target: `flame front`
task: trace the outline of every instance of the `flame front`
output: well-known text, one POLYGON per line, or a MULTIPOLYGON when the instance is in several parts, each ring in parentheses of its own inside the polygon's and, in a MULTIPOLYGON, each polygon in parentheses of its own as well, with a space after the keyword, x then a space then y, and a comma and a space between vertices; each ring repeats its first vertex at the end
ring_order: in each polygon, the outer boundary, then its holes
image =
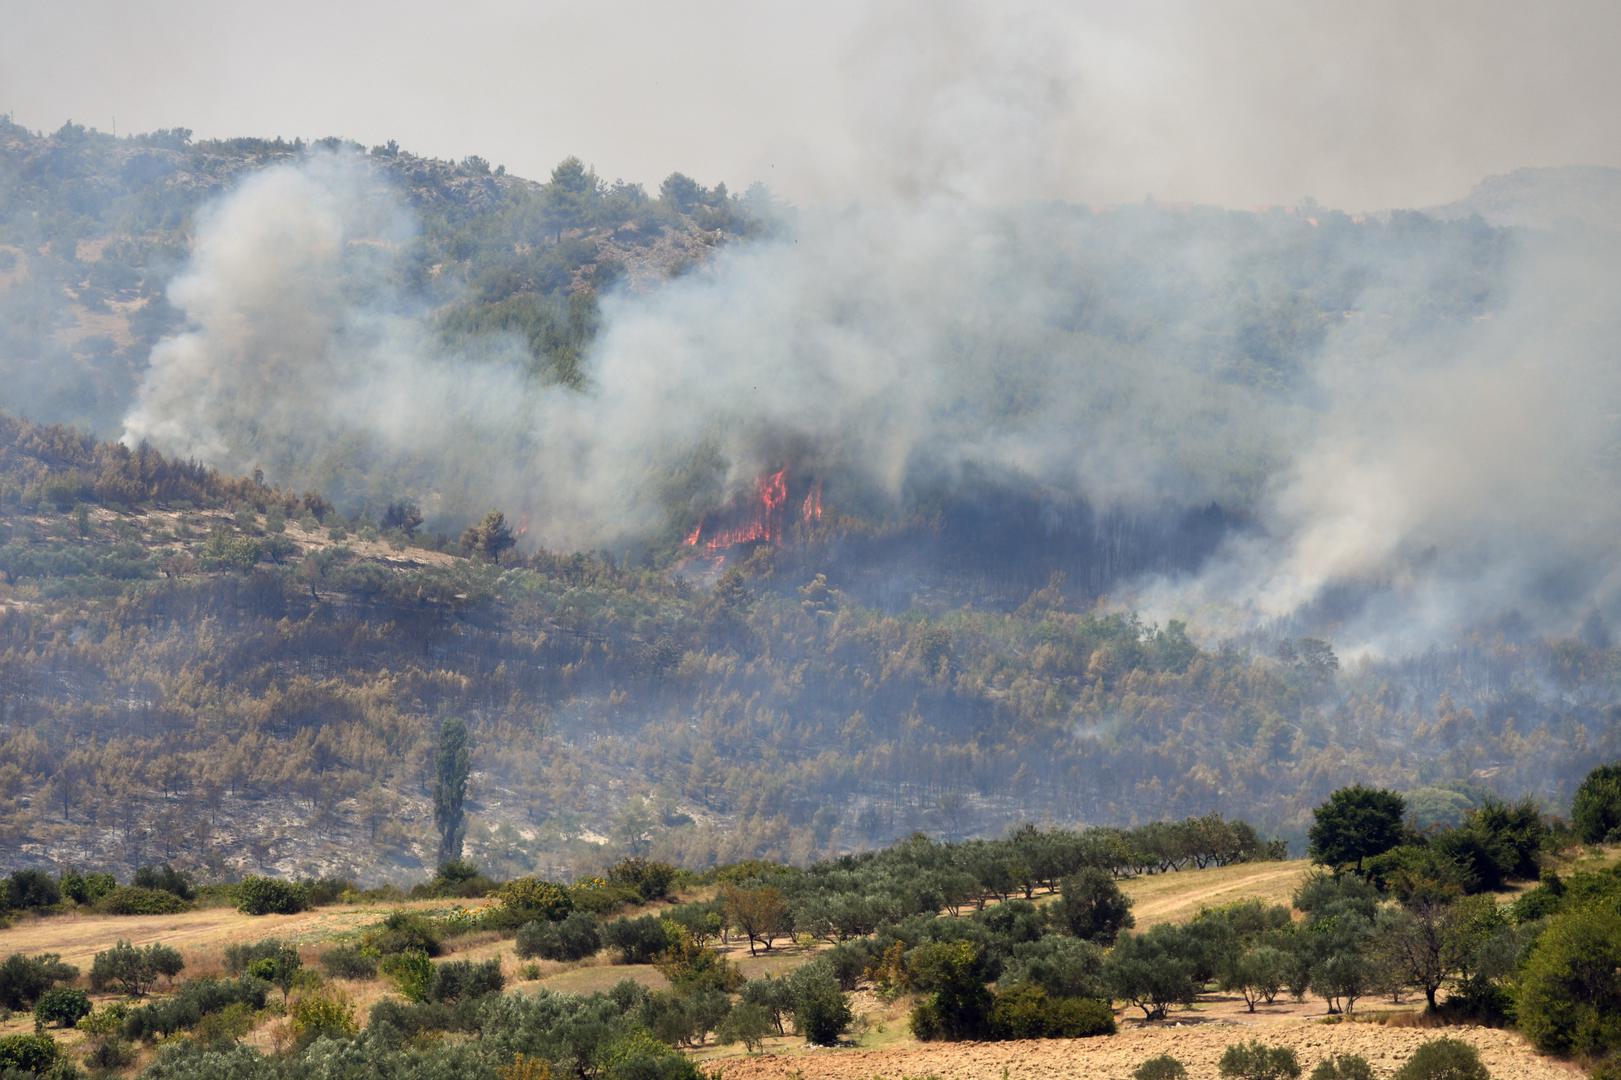
MULTIPOLYGON (((695 547, 702 543, 707 550, 714 552, 740 545, 754 543, 780 543, 783 537, 790 493, 787 468, 760 476, 755 482, 756 494, 748 520, 728 528, 723 528, 704 538, 704 522, 700 521, 684 539, 685 546, 695 547)), ((804 497, 800 506, 800 517, 807 523, 820 520, 822 513, 821 483, 817 481, 804 497)))

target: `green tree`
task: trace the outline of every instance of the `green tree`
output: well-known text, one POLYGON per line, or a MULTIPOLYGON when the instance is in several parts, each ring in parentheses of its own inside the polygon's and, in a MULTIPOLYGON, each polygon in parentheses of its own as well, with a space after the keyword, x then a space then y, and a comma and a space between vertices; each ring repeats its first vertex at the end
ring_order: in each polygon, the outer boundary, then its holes
POLYGON ((440 837, 437 860, 441 866, 461 859, 466 830, 464 807, 470 770, 470 737, 464 722, 459 717, 452 717, 441 724, 435 760, 434 818, 440 837))
POLYGON ((471 526, 463 532, 460 541, 462 549, 470 554, 482 557, 492 562, 499 562, 502 555, 516 545, 516 539, 502 512, 492 510, 477 525, 471 526))
POLYGON ((1360 874, 1365 859, 1386 852, 1402 842, 1405 802, 1396 792, 1357 785, 1336 790, 1328 800, 1314 811, 1314 821, 1309 833, 1311 857, 1318 863, 1337 868, 1352 863, 1360 874))
POLYGON ((1113 996, 1142 1008, 1145 1020, 1163 1019, 1172 1004, 1193 1004, 1198 989, 1194 977, 1193 944, 1182 929, 1168 924, 1159 924, 1142 933, 1125 936, 1115 945, 1106 962, 1104 974, 1113 996))
POLYGON ((1276 947, 1262 945, 1250 949, 1241 954, 1235 964, 1221 976, 1223 989, 1240 991, 1246 1002, 1248 1011, 1254 1012, 1256 1003, 1263 1001, 1270 1005, 1289 980, 1289 957, 1276 947))
POLYGON ((1561 913, 1552 919, 1527 959, 1520 981, 1516 1002, 1520 1027, 1541 1052, 1597 1057, 1621 1049, 1621 914, 1611 904, 1599 904, 1561 913))
POLYGON ((95 954, 90 975, 91 990, 99 992, 113 986, 132 997, 144 997, 161 975, 172 979, 185 966, 178 951, 162 944, 154 944, 141 948, 121 939, 111 949, 95 954))
POLYGON ((1604 842, 1621 830, 1621 762, 1593 768, 1578 788, 1572 804, 1572 822, 1582 842, 1592 844, 1604 842))
POLYGON ((1103 945, 1113 944, 1121 930, 1136 925, 1130 910, 1131 900, 1125 896, 1109 873, 1088 866, 1061 881, 1061 915, 1065 924, 1076 937, 1103 945))

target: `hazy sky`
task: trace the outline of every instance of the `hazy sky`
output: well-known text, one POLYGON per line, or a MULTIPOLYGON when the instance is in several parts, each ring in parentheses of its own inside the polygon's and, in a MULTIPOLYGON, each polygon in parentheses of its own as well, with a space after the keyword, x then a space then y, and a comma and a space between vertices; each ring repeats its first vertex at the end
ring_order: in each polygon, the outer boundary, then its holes
POLYGON ((67 119, 122 132, 186 125, 202 136, 339 134, 370 144, 394 138, 411 151, 448 158, 477 152, 519 174, 542 177, 561 156, 579 154, 603 175, 655 183, 674 168, 739 189, 756 178, 800 202, 887 185, 898 191, 937 188, 977 197, 1048 195, 1103 203, 1152 197, 1247 206, 1314 198, 1348 208, 1433 204, 1460 196, 1483 175, 1522 165, 1621 162, 1621 122, 1614 47, 1621 38, 1621 3, 1600 2, 1152 2, 857 3, 852 0, 599 0, 595 3, 282 0, 274 4, 189 0, 0 0, 0 109, 31 128, 53 129, 67 119))

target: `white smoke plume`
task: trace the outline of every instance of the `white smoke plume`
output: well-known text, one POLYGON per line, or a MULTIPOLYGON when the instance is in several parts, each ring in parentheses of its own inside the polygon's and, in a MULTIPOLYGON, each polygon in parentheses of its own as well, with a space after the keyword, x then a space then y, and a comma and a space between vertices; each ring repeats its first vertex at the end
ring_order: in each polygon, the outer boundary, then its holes
POLYGON ((863 100, 886 102, 857 126, 875 164, 870 201, 803 210, 789 236, 732 246, 699 270, 647 294, 610 294, 581 393, 531 382, 519 346, 474 358, 447 354, 397 272, 413 226, 401 203, 362 162, 323 158, 252 177, 201 222, 192 259, 170 294, 190 326, 157 348, 125 434, 238 471, 261 465, 274 481, 361 493, 368 468, 385 467, 441 512, 471 517, 492 505, 529 520, 534 541, 558 548, 613 546, 681 529, 790 453, 837 482, 866 510, 899 509, 919 477, 942 483, 967 470, 1012 476, 1104 509, 1223 506, 1248 522, 1197 573, 1135 582, 1132 598, 1151 612, 1225 629, 1304 612, 1347 584, 1364 593, 1337 629, 1350 647, 1398 652, 1512 608, 1546 630, 1567 631, 1589 608, 1616 609, 1620 382, 1616 244, 1610 235, 1494 235, 1484 228, 1356 227, 1341 215, 1253 214, 1132 208, 1105 213, 1028 199, 1069 175, 1049 151, 1074 125, 1086 89, 1033 23, 1025 45, 943 18, 917 60, 885 68, 855 56, 863 100), (1336 274, 1348 281, 1340 300, 1298 313, 1299 339, 1269 349, 1241 343, 1258 310, 1276 315, 1306 283, 1336 274))

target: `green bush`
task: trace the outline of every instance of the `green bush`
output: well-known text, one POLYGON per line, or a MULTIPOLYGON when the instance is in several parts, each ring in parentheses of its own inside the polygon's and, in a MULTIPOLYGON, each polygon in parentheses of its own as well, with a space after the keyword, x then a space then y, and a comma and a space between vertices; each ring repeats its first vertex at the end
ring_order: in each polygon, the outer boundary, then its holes
POLYGON ((193 884, 189 876, 166 863, 159 866, 142 867, 136 871, 130 882, 134 887, 165 891, 187 901, 194 899, 195 895, 193 884))
POLYGON ((25 910, 49 907, 61 902, 61 893, 57 881, 44 871, 36 869, 24 869, 13 872, 6 881, 4 890, 0 890, 0 906, 18 910, 25 910))
POLYGON ((1598 767, 1591 771, 1578 788, 1573 800, 1572 811, 1572 822, 1582 842, 1592 844, 1600 843, 1621 832, 1621 762, 1598 767))
POLYGON ((364 948, 382 957, 412 951, 421 952, 430 957, 440 955, 442 948, 439 928, 429 919, 413 912, 395 911, 388 914, 381 922, 367 931, 363 938, 364 948))
POLYGON ((516 920, 510 925, 519 925, 531 921, 560 921, 572 911, 573 903, 567 891, 555 883, 532 877, 522 877, 509 882, 498 890, 497 894, 501 901, 499 912, 508 919, 516 920))
POLYGON ((153 944, 142 948, 133 946, 127 941, 119 940, 114 947, 95 955, 90 975, 91 989, 97 992, 110 988, 116 988, 132 997, 144 996, 161 975, 171 979, 183 969, 184 963, 179 951, 161 944, 153 944))
POLYGON ((1621 1049, 1621 913, 1607 905, 1569 910, 1553 918, 1541 935, 1526 962, 1520 978, 1516 1006, 1519 1025, 1536 1047, 1546 1053, 1573 1054, 1597 1058, 1621 1049))
POLYGON ((57 987, 42 994, 34 1006, 35 1022, 41 1026, 56 1025, 60 1027, 70 1027, 76 1025, 79 1020, 90 1013, 92 1008, 88 995, 83 990, 67 987, 57 987))
POLYGON ((573 961, 593 955, 602 947, 602 937, 595 919, 586 913, 575 911, 559 922, 532 922, 524 924, 518 931, 515 944, 517 955, 526 958, 537 956, 546 959, 562 961, 573 961))
POLYGON ((1087 998, 1053 998, 1040 986, 1026 984, 1012 987, 996 995, 990 1013, 991 1037, 998 1039, 1077 1038, 1116 1033, 1116 1025, 1112 1010, 1108 1003, 1087 998))
POLYGON ((385 956, 381 963, 381 971, 392 980, 402 995, 409 1001, 418 1002, 427 1001, 434 979, 434 968, 431 960, 425 952, 413 949, 385 956))
POLYGON ((796 1028, 811 1044, 824 1046, 835 1046, 854 1018, 846 996, 830 978, 804 987, 796 993, 794 1004, 794 1020, 796 1028))
POLYGON ((83 873, 73 870, 63 873, 60 882, 60 890, 64 897, 82 905, 94 905, 118 886, 116 880, 111 874, 101 873, 83 873))
POLYGON ((505 984, 499 959, 491 959, 483 962, 453 961, 442 963, 435 968, 427 994, 429 1001, 448 1003, 476 999, 501 990, 505 984))
POLYGON ((375 978, 378 973, 378 959, 352 946, 337 946, 322 954, 319 961, 329 976, 335 978, 357 980, 367 980, 375 978))
POLYGON ((1167 1053, 1143 1061, 1132 1073, 1132 1080, 1186 1080, 1187 1070, 1179 1060, 1167 1053))
POLYGON ((270 984, 249 975, 234 980, 205 978, 186 983, 172 996, 145 1006, 130 1009, 122 1021, 120 1032, 124 1038, 132 1040, 155 1040, 198 1026, 207 1017, 237 1004, 256 1011, 264 1007, 270 984))
POLYGON ((236 889, 237 909, 248 915, 292 914, 307 910, 310 905, 307 891, 299 884, 269 877, 249 876, 239 883, 236 889))
POLYGON ((676 868, 668 863, 633 857, 622 860, 608 870, 607 879, 610 885, 622 886, 634 891, 643 902, 667 899, 677 874, 676 868))
POLYGON ((617 951, 620 963, 633 964, 650 963, 665 951, 669 944, 669 936, 662 921, 652 916, 643 916, 635 919, 622 918, 607 924, 602 931, 602 939, 607 946, 617 951))
POLYGON ((59 1059, 60 1053, 56 1043, 50 1036, 42 1034, 15 1034, 0 1037, 0 1072, 12 1069, 25 1073, 43 1074, 53 1067, 59 1059))
POLYGON ((1246 1043, 1229 1045, 1219 1061, 1219 1070, 1222 1076, 1238 1080, 1294 1080, 1300 1076, 1302 1070, 1294 1051, 1287 1047, 1266 1045, 1253 1040, 1246 1043))
POLYGON ((96 909, 105 914, 122 915, 146 915, 171 914, 187 910, 192 906, 185 900, 170 891, 141 887, 132 885, 115 887, 96 903, 96 909))
POLYGON ((1343 1054, 1329 1057, 1320 1062, 1310 1074, 1308 1080, 1375 1080, 1375 1075, 1369 1062, 1358 1054, 1343 1054))
POLYGON ((292 1002, 289 1012, 291 1026, 297 1045, 304 1047, 320 1038, 350 1038, 358 1032, 354 1006, 346 994, 334 987, 322 987, 302 994, 292 1002))
POLYGON ((1443 1038, 1427 1042, 1419 1047, 1408 1060, 1394 1075, 1393 1080, 1489 1080, 1489 1074, 1474 1047, 1458 1039, 1443 1038))

